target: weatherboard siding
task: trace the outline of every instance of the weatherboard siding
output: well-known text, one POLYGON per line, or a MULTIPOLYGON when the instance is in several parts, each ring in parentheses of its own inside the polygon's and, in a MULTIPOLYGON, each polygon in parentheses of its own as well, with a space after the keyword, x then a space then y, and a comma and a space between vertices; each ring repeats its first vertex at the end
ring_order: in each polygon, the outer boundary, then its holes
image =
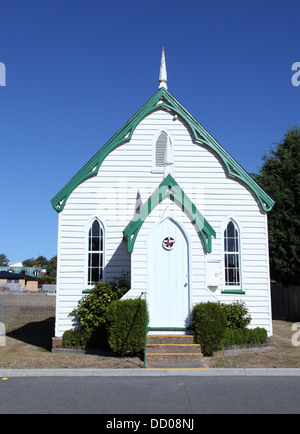
POLYGON ((105 235, 105 279, 112 280, 127 272, 131 277, 132 285, 130 296, 139 296, 141 292, 147 291, 147 241, 149 232, 168 207, 172 210, 172 215, 182 223, 192 242, 192 304, 209 300, 219 300, 226 303, 240 298, 246 302, 253 320, 251 327, 262 326, 271 334, 268 264, 267 226, 265 213, 261 212, 253 193, 240 182, 227 176, 219 158, 205 146, 194 143, 187 127, 179 118, 175 119, 173 114, 165 110, 159 110, 145 117, 136 128, 130 141, 114 149, 104 160, 97 175, 80 184, 70 195, 63 210, 59 215, 58 274, 56 336, 61 336, 65 330, 72 327, 72 321, 66 315, 76 307, 86 286, 87 252, 87 240, 89 225, 95 216, 103 222, 105 235), (174 156, 174 178, 216 232, 216 239, 212 239, 212 253, 206 254, 198 234, 188 218, 177 205, 166 199, 152 211, 141 228, 131 255, 127 252, 127 244, 123 237, 123 231, 134 216, 136 203, 136 198, 138 191, 144 204, 163 179, 163 173, 156 173, 153 165, 155 141, 161 131, 167 132, 171 139, 174 156), (221 229, 229 215, 236 220, 241 230, 241 246, 243 265, 243 289, 246 295, 234 294, 222 294, 223 281, 215 291, 211 291, 206 285, 206 269, 205 265, 207 260, 219 260, 222 267, 223 255, 221 229))

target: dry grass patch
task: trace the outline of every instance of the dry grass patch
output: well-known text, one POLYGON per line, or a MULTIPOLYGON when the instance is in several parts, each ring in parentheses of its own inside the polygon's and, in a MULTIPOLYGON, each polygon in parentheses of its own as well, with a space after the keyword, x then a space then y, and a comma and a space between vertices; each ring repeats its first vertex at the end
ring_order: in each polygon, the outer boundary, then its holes
POLYGON ((0 348, 0 368, 23 369, 50 369, 67 368, 71 369, 86 368, 91 368, 95 369, 100 368, 114 369, 121 368, 139 368, 143 367, 143 361, 136 357, 120 358, 122 357, 111 357, 96 355, 69 353, 51 353, 51 339, 54 335, 54 318, 47 319, 49 320, 28 324, 6 335, 6 345, 0 348))
POLYGON ((225 356, 222 351, 218 352, 211 358, 206 358, 207 365, 212 368, 300 368, 300 346, 296 347, 292 345, 292 337, 295 331, 292 331, 292 323, 288 322, 275 320, 273 323, 273 333, 272 342, 275 347, 271 350, 267 350, 256 352, 252 352, 231 356, 225 356))
POLYGON ((0 369, 6 368, 15 369, 77 369, 81 368, 100 369, 140 368, 143 368, 143 362, 138 358, 129 358, 107 357, 96 355, 65 353, 52 353, 40 347, 37 347, 8 337, 6 347, 0 347, 0 369))

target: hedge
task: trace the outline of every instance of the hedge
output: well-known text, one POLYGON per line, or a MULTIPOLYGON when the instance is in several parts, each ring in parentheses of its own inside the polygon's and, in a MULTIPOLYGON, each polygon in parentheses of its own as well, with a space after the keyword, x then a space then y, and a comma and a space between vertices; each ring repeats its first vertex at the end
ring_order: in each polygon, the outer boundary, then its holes
POLYGON ((223 339, 223 343, 224 347, 228 347, 238 345, 264 344, 267 340, 267 333, 266 329, 257 327, 258 328, 250 329, 245 328, 243 329, 226 329, 223 339))
POLYGON ((107 321, 108 339, 109 346, 112 350, 120 355, 128 355, 126 354, 136 355, 140 354, 144 351, 145 338, 146 320, 147 316, 145 300, 139 299, 130 299, 126 300, 120 300, 112 302, 109 306, 106 317, 107 321))
POLYGON ((206 303, 200 303, 194 306, 193 310, 192 325, 194 332, 194 337, 196 342, 201 345, 201 351, 206 356, 212 356, 214 351, 222 348, 222 342, 226 327, 226 317, 223 307, 218 303, 208 302, 206 303))
POLYGON ((267 331, 263 328, 248 329, 247 326, 251 321, 251 317, 248 313, 248 310, 243 302, 234 301, 232 304, 223 304, 219 302, 214 302, 200 303, 194 306, 193 311, 192 327, 194 332, 195 341, 201 345, 202 353, 206 356, 212 356, 214 351, 227 347, 237 345, 262 344, 267 342, 267 331))
POLYGON ((72 347, 88 349, 97 349, 108 350, 109 348, 107 337, 107 331, 105 327, 99 327, 89 332, 83 329, 70 329, 64 332, 63 337, 63 341, 62 343, 64 347, 72 347))
POLYGON ((86 346, 87 338, 87 334, 82 330, 74 329, 70 329, 66 331, 65 331, 63 335, 63 346, 70 347, 84 347, 86 346))

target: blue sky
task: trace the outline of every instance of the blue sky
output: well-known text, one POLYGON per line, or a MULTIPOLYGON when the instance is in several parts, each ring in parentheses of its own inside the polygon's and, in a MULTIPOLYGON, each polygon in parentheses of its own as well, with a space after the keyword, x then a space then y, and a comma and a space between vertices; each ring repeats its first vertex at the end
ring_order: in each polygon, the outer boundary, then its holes
POLYGON ((300 113, 300 88, 291 84, 293 62, 300 62, 299 22, 300 0, 188 0, 184 2, 177 0, 108 0, 0 0, 0 61, 6 66, 6 86, 0 86, 0 133, 2 196, 0 218, 0 251, 13 261, 44 255, 49 259, 57 253, 57 215, 49 202, 52 198, 138 109, 157 91, 161 48, 165 47, 169 91, 222 145, 248 172, 257 172, 262 162, 262 155, 281 139, 289 127, 299 125, 300 113))

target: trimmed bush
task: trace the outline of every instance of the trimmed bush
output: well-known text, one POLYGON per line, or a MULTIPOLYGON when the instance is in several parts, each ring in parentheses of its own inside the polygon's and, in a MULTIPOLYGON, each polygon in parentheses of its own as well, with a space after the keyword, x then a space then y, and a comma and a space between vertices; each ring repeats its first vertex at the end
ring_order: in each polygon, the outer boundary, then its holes
POLYGON ((249 325, 251 321, 251 317, 248 313, 248 309, 246 307, 244 302, 240 301, 234 301, 233 303, 229 304, 222 303, 221 305, 225 312, 227 320, 227 327, 231 329, 244 329, 249 325))
POLYGON ((258 327, 254 329, 250 329, 251 343, 256 344, 261 344, 266 343, 267 339, 267 329, 258 327))
POLYGON ((201 303, 194 306, 193 313, 192 325, 196 342, 201 345, 201 351, 206 356, 212 356, 214 351, 222 348, 222 342, 226 327, 226 316, 224 310, 220 304, 221 303, 206 302, 208 303, 201 303))
POLYGON ((195 306, 193 310, 193 317, 192 324, 196 342, 200 344, 203 354, 207 356, 212 356, 213 352, 224 347, 260 344, 266 343, 267 339, 267 331, 263 328, 248 329, 247 327, 251 321, 251 317, 248 313, 248 310, 243 302, 236 301, 230 304, 212 303, 201 303, 195 306))
POLYGON ((107 332, 105 327, 100 327, 95 329, 91 332, 87 332, 82 329, 70 329, 64 332, 63 337, 63 347, 73 347, 86 349, 87 348, 96 348, 109 349, 107 337, 107 332))
POLYGON ((87 339, 87 334, 82 331, 83 330, 74 329, 70 329, 66 331, 65 331, 63 335, 63 346, 72 347, 85 347, 87 339))
POLYGON ((266 329, 258 327, 254 329, 246 329, 248 328, 240 329, 233 329, 227 328, 224 335, 223 339, 223 343, 224 347, 228 347, 237 345, 241 346, 242 345, 265 344, 267 340, 267 333, 266 329))
POLYGON ((93 331, 89 333, 87 340, 86 345, 87 348, 96 349, 108 350, 109 348, 107 332, 107 330, 105 326, 98 326, 100 327, 94 329, 93 331))
POLYGON ((108 342, 111 349, 118 354, 123 356, 128 354, 135 355, 141 355, 144 349, 145 339, 146 320, 147 316, 146 311, 146 305, 145 300, 137 299, 129 299, 127 300, 121 300, 112 302, 109 307, 107 312, 107 316, 108 342))

